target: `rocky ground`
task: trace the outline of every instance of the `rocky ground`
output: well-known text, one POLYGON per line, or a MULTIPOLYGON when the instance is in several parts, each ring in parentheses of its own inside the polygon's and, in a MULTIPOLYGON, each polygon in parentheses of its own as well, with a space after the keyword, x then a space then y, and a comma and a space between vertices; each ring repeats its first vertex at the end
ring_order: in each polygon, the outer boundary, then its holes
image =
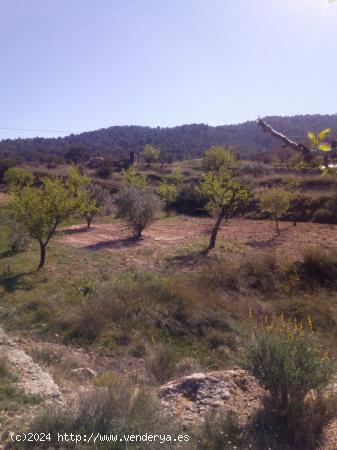
POLYGON ((232 370, 203 373, 196 373, 170 382, 166 384, 159 389, 159 396, 161 400, 161 404, 174 416, 179 418, 187 429, 192 425, 202 420, 208 412, 221 410, 226 411, 236 411, 238 415, 243 421, 247 421, 261 406, 261 400, 265 394, 265 392, 254 378, 238 367, 232 370))
MULTIPOLYGON (((61 376, 59 385, 53 380, 60 375, 55 368, 48 372, 45 368, 35 362, 26 352, 27 345, 31 348, 35 346, 35 353, 42 344, 24 341, 18 338, 10 337, 0 328, 0 356, 6 358, 17 378, 17 387, 24 390, 28 394, 38 395, 41 401, 38 405, 29 406, 12 414, 1 414, 0 429, 2 440, 1 448, 10 448, 4 446, 6 439, 8 443, 8 432, 13 431, 19 432, 26 428, 32 418, 46 405, 66 405, 73 401, 79 391, 90 389, 90 384, 98 372, 106 368, 113 369, 113 363, 109 360, 99 364, 92 354, 86 354, 84 350, 68 347, 67 354, 79 363, 68 366, 67 381, 61 376), (91 364, 91 366, 78 367, 80 362, 91 364)), ((247 421, 261 405, 262 398, 266 393, 256 380, 243 370, 237 367, 231 370, 197 373, 171 381, 158 388, 157 392, 163 407, 173 416, 181 420, 186 430, 195 424, 200 423, 208 411, 236 411, 243 422, 247 421)), ((333 421, 327 428, 325 434, 325 444, 320 450, 337 450, 337 421, 333 421)), ((57 344, 49 344, 48 355, 57 354, 61 351, 57 344)))

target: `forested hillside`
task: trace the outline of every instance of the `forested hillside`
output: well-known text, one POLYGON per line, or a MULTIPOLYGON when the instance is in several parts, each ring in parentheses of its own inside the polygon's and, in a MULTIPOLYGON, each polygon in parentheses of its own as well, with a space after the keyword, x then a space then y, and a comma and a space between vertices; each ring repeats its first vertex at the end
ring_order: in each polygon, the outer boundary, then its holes
MULTIPOLYGON (((252 157, 259 152, 272 149, 279 145, 277 141, 268 134, 264 134, 254 121, 241 124, 212 127, 204 124, 185 125, 172 128, 154 128, 138 126, 117 126, 60 138, 43 138, 4 140, 0 141, 0 152, 3 156, 18 155, 28 160, 62 158, 72 148, 81 148, 93 155, 106 155, 127 156, 131 150, 141 152, 146 144, 151 144, 160 148, 163 155, 170 160, 199 158, 206 149, 213 145, 221 145, 230 147, 246 157, 252 157)), ((337 129, 337 114, 332 115, 306 115, 290 117, 269 117, 265 119, 277 129, 300 141, 306 140, 308 131, 311 130, 316 132, 327 127, 331 127, 333 131, 332 137, 336 137, 337 129)))

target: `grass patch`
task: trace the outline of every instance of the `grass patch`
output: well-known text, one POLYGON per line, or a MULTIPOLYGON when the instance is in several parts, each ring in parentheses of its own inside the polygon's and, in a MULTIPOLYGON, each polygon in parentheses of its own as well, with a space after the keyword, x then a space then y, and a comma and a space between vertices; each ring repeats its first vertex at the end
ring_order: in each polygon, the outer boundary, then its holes
POLYGON ((0 360, 0 411, 16 411, 21 407, 28 404, 36 404, 40 402, 40 399, 36 396, 28 395, 23 392, 15 387, 16 378, 11 372, 7 363, 6 359, 2 358, 0 360))

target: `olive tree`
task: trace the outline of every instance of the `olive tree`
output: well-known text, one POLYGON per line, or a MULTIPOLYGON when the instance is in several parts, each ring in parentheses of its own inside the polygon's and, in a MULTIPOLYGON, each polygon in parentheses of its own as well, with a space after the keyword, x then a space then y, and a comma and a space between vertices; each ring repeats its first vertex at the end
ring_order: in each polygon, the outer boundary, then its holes
POLYGON ((276 229, 277 234, 280 234, 279 223, 279 219, 285 214, 289 211, 291 205, 292 195, 288 190, 282 187, 275 186, 270 188, 262 190, 258 192, 258 197, 260 204, 261 210, 270 214, 275 221, 276 229))
POLYGON ((75 211, 78 206, 78 200, 73 194, 66 182, 59 179, 43 178, 41 186, 37 187, 30 186, 26 186, 21 189, 13 189, 12 194, 13 199, 9 207, 11 213, 17 222, 25 228, 31 237, 38 242, 40 249, 40 259, 38 271, 44 266, 46 257, 46 249, 48 244, 55 233, 58 226, 70 216, 75 211))
POLYGON ((132 230, 136 239, 140 238, 144 229, 153 222, 156 212, 160 209, 161 203, 158 197, 149 189, 142 189, 134 185, 130 185, 121 189, 115 197, 115 202, 118 209, 118 217, 125 219, 127 223, 132 230))

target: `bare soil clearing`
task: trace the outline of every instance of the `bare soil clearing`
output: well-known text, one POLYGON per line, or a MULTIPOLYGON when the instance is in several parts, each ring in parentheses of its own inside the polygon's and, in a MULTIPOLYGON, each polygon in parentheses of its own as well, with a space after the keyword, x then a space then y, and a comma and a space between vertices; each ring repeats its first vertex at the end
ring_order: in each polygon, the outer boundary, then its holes
MULTIPOLYGON (((123 265, 134 265, 138 267, 154 267, 160 263, 168 263, 200 250, 206 246, 213 224, 213 220, 209 218, 175 217, 157 221, 144 232, 144 237, 137 241, 132 238, 129 231, 122 222, 116 221, 110 224, 94 224, 89 231, 84 225, 70 227, 65 230, 60 242, 94 251, 103 250, 112 252, 119 257, 123 265)), ((322 249, 327 249, 337 245, 337 225, 306 223, 299 223, 295 226, 288 222, 281 222, 281 233, 278 237, 275 231, 275 224, 271 221, 258 221, 242 219, 235 219, 223 224, 219 232, 217 253, 223 254, 252 255, 258 256, 266 252, 273 252, 279 257, 292 260, 299 259, 306 248, 311 247, 318 247, 322 249)))

